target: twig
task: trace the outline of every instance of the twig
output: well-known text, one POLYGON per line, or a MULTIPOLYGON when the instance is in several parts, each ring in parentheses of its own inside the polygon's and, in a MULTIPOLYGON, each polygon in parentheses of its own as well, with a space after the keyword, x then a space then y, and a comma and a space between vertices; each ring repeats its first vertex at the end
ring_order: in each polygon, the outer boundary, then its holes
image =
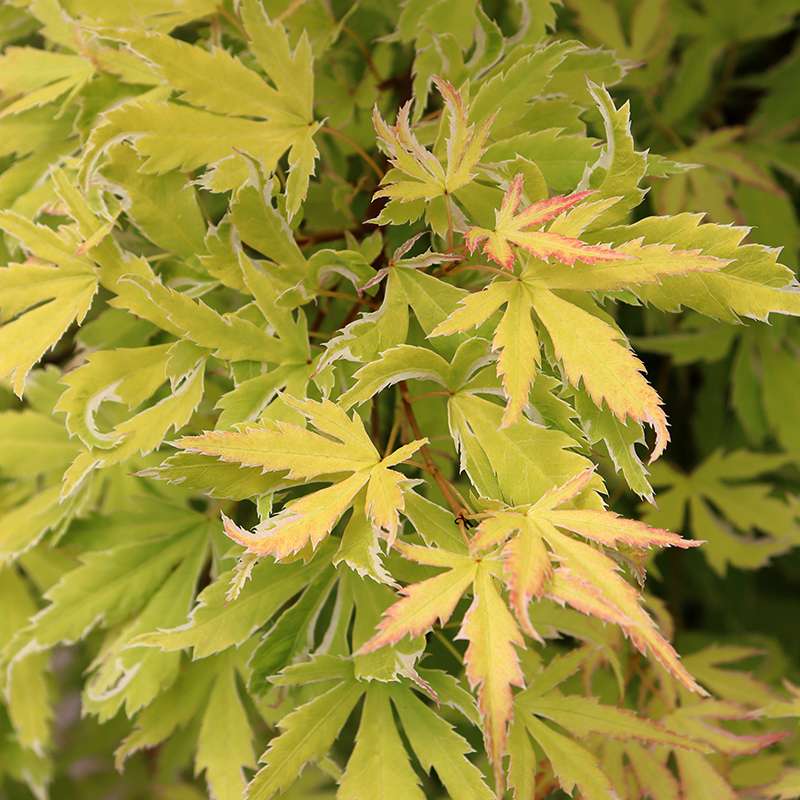
POLYGON ((282 12, 275 17, 275 21, 283 22, 304 4, 306 0, 292 0, 283 12, 282 12))
POLYGON ((384 458, 390 454, 393 449, 399 433, 401 425, 401 417, 396 414, 393 420, 392 426, 390 430, 383 456, 384 458))
MULTIPOLYGON (((446 501, 457 518, 463 517, 468 511, 463 502, 463 498, 459 498, 454 488, 441 472, 431 455, 427 445, 420 448, 419 452, 424 462, 427 471, 435 481, 446 501)), ((414 412, 406 382, 402 381, 397 383, 405 415, 416 439, 425 439, 414 412)))
POLYGON ((489 265, 482 265, 462 264, 446 272, 450 276, 466 271, 483 271, 505 277, 508 277, 512 274, 507 270, 496 268, 489 265))
POLYGON ((220 5, 217 9, 217 14, 227 20, 244 38, 248 38, 245 29, 238 18, 227 10, 224 6, 220 5))
POLYGON ((439 629, 433 629, 432 632, 435 638, 437 638, 449 653, 457 660, 459 664, 463 664, 463 657, 455 647, 439 629))
POLYGON ((369 49, 356 32, 352 30, 349 26, 343 25, 341 29, 355 44, 362 54, 366 64, 378 84, 383 80, 378 71, 373 60, 369 49))
POLYGON ((384 174, 382 170, 375 160, 351 137, 339 130, 328 126, 320 126, 320 131, 340 140, 348 145, 363 159, 376 175, 379 181, 383 178, 384 174))

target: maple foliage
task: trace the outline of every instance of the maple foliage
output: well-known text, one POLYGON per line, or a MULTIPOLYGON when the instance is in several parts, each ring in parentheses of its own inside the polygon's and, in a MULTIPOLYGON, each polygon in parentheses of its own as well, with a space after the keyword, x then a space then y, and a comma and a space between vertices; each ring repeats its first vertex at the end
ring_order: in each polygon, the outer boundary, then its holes
POLYGON ((496 213, 494 231, 472 226, 466 234, 466 243, 471 253, 483 241, 483 253, 506 269, 513 269, 515 255, 512 245, 523 249, 542 260, 553 260, 571 266, 577 261, 588 263, 625 260, 627 256, 608 247, 587 245, 579 240, 550 231, 530 230, 541 226, 557 218, 592 194, 592 190, 583 190, 567 196, 557 196, 539 201, 519 210, 524 188, 524 176, 518 173, 512 180, 496 213))
MULTIPOLYGON (((796 503, 783 482, 796 465, 797 433, 779 407, 792 389, 800 289, 778 250, 719 215, 727 200, 712 192, 710 221, 695 213, 702 178, 689 176, 695 160, 776 194, 770 175, 745 162, 731 131, 660 156, 634 136, 638 103, 620 103, 610 86, 652 97, 631 66, 656 48, 647 2, 623 24, 616 4, 569 0, 567 20, 586 41, 555 30, 556 2, 407 1, 401 4, 190 0, 115 4, 91 0, 15 0, 0 8, 0 585, 6 617, 0 628, 0 776, 11 796, 387 800, 544 800, 557 794, 597 800, 796 797, 798 693, 781 661, 747 646, 685 641, 666 604, 645 581, 672 563, 757 568, 800 545, 796 503), (673 386, 639 352, 736 362, 731 392, 741 424, 734 452, 708 452, 690 475, 665 462, 673 386)), ((652 126, 670 125, 690 99, 678 93, 652 126)), ((688 427, 678 416, 678 447, 688 427)))

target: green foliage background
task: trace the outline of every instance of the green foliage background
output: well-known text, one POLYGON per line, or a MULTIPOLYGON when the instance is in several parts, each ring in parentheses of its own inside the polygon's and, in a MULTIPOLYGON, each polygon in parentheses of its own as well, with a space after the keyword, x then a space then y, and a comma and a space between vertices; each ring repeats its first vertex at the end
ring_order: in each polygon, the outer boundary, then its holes
MULTIPOLYGON (((607 135, 584 79, 607 85, 617 109, 628 100, 635 149, 650 151, 641 205, 634 184, 631 219, 702 211, 715 224, 754 227, 749 241, 782 249, 780 262, 796 271, 800 254, 800 121, 796 110, 800 67, 796 0, 564 0, 458 0, 266 1, 276 72, 258 65, 243 33, 240 8, 210 0, 6 0, 0 7, 0 208, 43 225, 34 231, 3 215, 2 264, 37 260, 60 265, 59 284, 37 295, 33 280, 20 287, 7 269, 0 276, 1 322, 45 311, 21 336, 0 338, 0 535, 4 709, 0 737, 2 798, 240 798, 279 722, 318 691, 300 669, 270 683, 265 679, 308 653, 296 634, 320 613, 320 630, 331 624, 329 548, 270 595, 274 575, 263 573, 263 620, 229 619, 180 632, 198 590, 216 587, 218 609, 239 554, 221 532, 220 511, 250 528, 269 515, 277 481, 247 469, 190 476, 191 454, 176 455, 163 441, 253 418, 270 393, 258 354, 276 347, 283 372, 275 387, 296 395, 352 386, 357 363, 373 361, 391 330, 353 329, 360 313, 376 311, 387 290, 357 293, 409 237, 430 227, 433 251, 450 246, 442 204, 428 203, 426 218, 402 208, 385 227, 371 221, 384 205, 372 197, 387 160, 376 145, 372 106, 392 122, 401 103, 414 97, 413 119, 426 146, 434 143, 441 101, 430 80, 438 74, 459 87, 493 47, 529 47, 543 40, 584 42, 570 69, 560 73, 526 123, 560 133, 500 160, 490 192, 472 201, 479 212, 494 208, 515 171, 552 193, 571 193, 607 135), (242 86, 242 97, 225 94, 226 58, 218 55, 222 104, 260 104, 276 131, 254 133, 233 113, 212 130, 204 120, 127 106, 166 101, 172 81, 148 63, 148 30, 203 49, 219 46, 272 79, 242 86), (258 296, 232 255, 243 241, 247 255, 310 274, 291 311, 240 310, 242 294, 258 296), (286 57, 305 31, 313 59, 313 115, 302 47, 286 57), (26 363, 24 350, 44 330, 58 334, 26 363), (102 351, 146 346, 144 357, 103 359, 102 351), (258 643, 282 619, 277 656, 258 643), (324 342, 356 355, 324 364, 324 342), (98 388, 125 401, 92 406, 87 398, 98 388), (61 581, 82 563, 95 567, 88 580, 61 581), (162 296, 148 283, 150 266, 174 293, 162 296), (123 650, 137 636, 158 630, 150 646, 123 650), (114 688, 120 663, 127 680, 143 680, 131 690, 114 688), (109 447, 109 431, 129 436, 130 449, 109 447), (102 264, 99 293, 86 287, 95 264, 102 264), (161 402, 162 418, 134 415, 161 402), (208 135, 193 153, 194 123, 208 135), (208 366, 204 387, 197 382, 199 358, 208 366), (208 303, 203 318, 187 297, 208 303), (336 338, 349 325, 357 343, 336 338), (275 206, 263 202, 265 184, 274 194, 275 206), (304 602, 285 604, 308 586, 304 602)), ((678 762, 684 798, 800 798, 798 715, 800 580, 800 328, 794 316, 726 325, 690 310, 665 314, 622 289, 605 304, 642 358, 670 418, 672 444, 650 473, 658 505, 641 500, 645 469, 638 461, 623 478, 600 438, 581 450, 599 465, 614 511, 708 542, 698 550, 667 549, 648 565, 653 609, 692 673, 728 707, 712 718, 725 732, 756 737, 750 752, 718 735, 708 759, 693 754, 678 762), (765 708, 758 722, 738 712, 765 708)), ((658 720, 668 716, 647 682, 668 681, 607 628, 571 612, 543 623, 565 637, 523 657, 525 675, 547 676, 569 696, 592 695, 658 720), (618 693, 614 663, 629 683, 618 693)), ((491 771, 460 663, 465 647, 448 634, 429 637, 425 670, 444 702, 426 725, 441 725, 424 761, 406 728, 424 797, 490 797, 491 771), (468 788, 447 794, 440 751, 454 758, 468 788), (477 752, 469 769, 464 738, 477 752)), ((536 753, 536 799, 564 797, 559 785, 591 800, 605 796, 579 751, 570 751, 565 776, 512 728, 511 753, 536 753)), ((358 735, 352 718, 334 746, 278 797, 332 799, 358 735)), ((624 774, 622 750, 562 722, 561 726, 598 759, 622 798, 642 797, 641 786, 624 774)), ((433 440, 437 468, 456 473, 443 411, 424 400, 416 407, 420 426, 433 440)), ((401 393, 392 389, 359 410, 379 442, 412 439, 390 431, 401 393)), ((352 603, 365 641, 393 595, 368 588, 352 603)), ((404 700, 382 698, 374 691, 375 730, 390 728, 404 700)), ((393 555, 390 570, 404 584, 428 574, 393 555)), ((491 99, 501 130, 505 111, 531 98, 506 94, 491 99)), ((368 675, 399 678, 395 661, 362 667, 368 675)), ((354 777, 337 796, 375 798, 354 777)), ((299 420, 292 408, 275 400, 267 418, 299 420)), ((510 774, 509 798, 525 796, 522 780, 510 774)), ((266 294, 292 289, 281 270, 266 294)), ((389 688, 416 698, 407 675, 389 688)), ((406 741, 384 758, 405 763, 406 741)), ((189 64, 187 51, 176 51, 176 75, 189 64)), ((664 781, 655 800, 678 800, 664 781)), ((177 106, 204 105, 187 91, 177 106)), ((459 491, 471 491, 467 479, 453 475, 459 491)), ((432 500, 445 502, 428 475, 432 500)), ((623 562, 633 577, 642 564, 623 562)), ((203 91, 215 92, 213 70, 203 91)), ((403 475, 426 478, 415 466, 403 475)))

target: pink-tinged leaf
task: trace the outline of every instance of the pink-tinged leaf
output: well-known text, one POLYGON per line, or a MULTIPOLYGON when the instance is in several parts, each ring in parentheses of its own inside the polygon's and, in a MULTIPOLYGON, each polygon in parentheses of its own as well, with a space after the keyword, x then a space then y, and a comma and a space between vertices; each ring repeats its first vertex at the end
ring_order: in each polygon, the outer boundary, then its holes
POLYGON ((626 260, 630 256, 603 245, 588 245, 577 239, 552 232, 531 229, 547 223, 575 206, 592 194, 591 190, 578 192, 565 196, 557 196, 537 202, 519 211, 523 190, 523 176, 519 173, 511 182, 495 215, 495 230, 473 227, 466 233, 466 243, 471 254, 482 241, 483 252, 491 259, 505 268, 512 270, 515 258, 511 244, 523 248, 538 258, 545 260, 552 258, 564 264, 571 265, 578 261, 590 264, 594 263, 626 260))
POLYGON ((531 623, 528 610, 529 603, 535 597, 541 597, 553 572, 550 556, 534 522, 529 521, 527 526, 515 537, 506 544, 503 550, 503 561, 505 580, 508 587, 511 606, 523 630, 529 635, 542 643, 542 639, 531 623))
POLYGON ((592 584, 576 575, 570 570, 562 567, 555 570, 552 578, 546 589, 545 596, 562 606, 567 605, 582 613, 622 627, 630 625, 631 621, 622 611, 608 601, 600 591, 592 584))
POLYGON ((641 614, 647 621, 642 620, 637 628, 624 629, 631 642, 642 654, 655 659, 674 677, 688 689, 702 696, 708 696, 708 692, 701 686, 683 665, 678 654, 672 646, 659 632, 655 625, 645 611, 641 609, 641 614))
POLYGON ((707 694, 683 665, 669 642, 662 636, 653 620, 641 606, 639 595, 631 585, 620 576, 617 564, 601 551, 594 547, 559 532, 554 527, 543 528, 543 534, 548 544, 562 563, 583 580, 592 585, 608 604, 614 607, 629 620, 620 626, 631 642, 640 652, 658 661, 679 681, 689 689, 703 695, 707 694))
POLYGON ((460 598, 473 581, 477 567, 473 562, 465 561, 446 572, 416 584, 411 585, 401 590, 402 598, 387 609, 378 626, 377 633, 360 648, 359 654, 369 653, 389 644, 394 644, 406 636, 418 636, 430 630, 438 618, 440 624, 445 624, 452 614, 460 598))
MULTIPOLYGON (((521 227, 525 228, 536 225, 541 225, 555 218, 573 207, 594 193, 594 190, 584 190, 565 196, 561 195, 542 200, 532 204, 516 215, 515 220, 521 227)), ((515 178, 521 182, 523 176, 519 175, 515 178)))
POLYGON ((623 422, 629 418, 652 426, 656 434, 656 441, 651 457, 651 462, 660 456, 670 439, 662 400, 646 379, 644 365, 628 347, 621 332, 606 321, 546 289, 538 289, 533 296, 534 311, 550 335, 556 357, 562 364, 570 384, 577 387, 582 384, 594 403, 600 408, 605 403, 613 414, 623 422))
POLYGON ((614 547, 623 544, 636 548, 665 547, 673 546, 685 549, 700 546, 704 542, 695 540, 687 540, 676 534, 666 530, 651 527, 640 521, 623 518, 611 511, 588 510, 555 510, 544 512, 542 516, 557 527, 572 532, 609 547, 614 547))
POLYGON ((539 498, 533 507, 536 511, 553 509, 576 498, 589 484, 595 475, 596 471, 594 465, 581 471, 561 485, 549 490, 539 498))
POLYGON ((628 258, 625 254, 617 252, 610 247, 602 245, 588 245, 577 239, 563 236, 559 234, 547 232, 531 232, 525 231, 508 237, 511 242, 524 249, 541 260, 548 260, 553 259, 570 267, 578 261, 588 264, 595 264, 603 262, 615 262, 622 261, 628 258))
MULTIPOLYGON (((708 719, 688 713, 691 709, 682 709, 671 716, 670 721, 673 727, 681 732, 707 744, 714 752, 733 757, 754 754, 786 738, 790 734, 785 731, 771 732, 760 734, 738 734, 711 723, 708 719)), ((740 718, 747 715, 739 714, 740 718)))
POLYGON ((515 255, 507 239, 497 233, 484 228, 474 227, 466 233, 465 242, 471 255, 483 240, 484 244, 482 250, 490 259, 505 269, 511 271, 515 261, 515 255))
POLYGON ((482 718, 487 753, 494 769, 496 791, 500 797, 505 787, 503 760, 506 748, 507 731, 513 708, 513 686, 524 688, 524 679, 516 648, 524 646, 524 641, 495 584, 490 570, 481 563, 475 576, 473 601, 465 616, 457 638, 468 642, 465 658, 466 674, 471 687, 478 695, 478 703, 482 718))
POLYGON ((481 521, 470 543, 470 547, 473 552, 477 552, 488 549, 502 543, 514 533, 521 530, 528 525, 527 515, 517 512, 509 511, 492 515, 481 521))
POLYGON ((347 479, 291 502, 278 514, 265 520, 251 534, 223 515, 224 531, 229 538, 246 548, 248 552, 263 555, 270 555, 279 560, 295 554, 309 544, 315 548, 331 531, 369 479, 369 471, 363 471, 354 474, 347 479))

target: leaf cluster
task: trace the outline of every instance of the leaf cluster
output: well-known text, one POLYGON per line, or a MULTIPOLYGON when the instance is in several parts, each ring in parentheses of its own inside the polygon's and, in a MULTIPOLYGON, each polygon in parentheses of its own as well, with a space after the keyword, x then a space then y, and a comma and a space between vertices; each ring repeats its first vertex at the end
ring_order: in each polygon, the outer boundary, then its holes
MULTIPOLYGON (((679 76, 701 57, 710 76, 719 54, 712 3, 701 13, 677 3, 549 2, 359 2, 14 0, 0 8, 0 589, 8 613, 0 630, 0 773, 15 796, 212 798, 218 800, 427 798, 543 800, 559 792, 592 800, 796 797, 798 692, 776 652, 702 641, 680 660, 671 613, 644 580, 660 549, 696 565, 699 544, 713 570, 759 567, 798 544, 796 505, 762 476, 792 474, 798 432, 775 402, 788 385, 800 296, 790 260, 727 214, 742 183, 773 194, 794 144, 769 94, 752 125, 763 133, 761 156, 740 159, 739 132, 697 130, 703 80, 685 90, 679 76), (668 407, 639 353, 671 354, 677 361, 736 359, 732 392, 746 442, 685 472, 660 460, 670 442, 668 407), (688 30, 697 36, 660 113, 646 106, 670 74, 631 68, 634 59, 670 53, 688 30), (676 27, 664 45, 653 22, 664 12, 676 27), (79 720, 64 710, 79 695, 79 720)), ((732 37, 773 36, 789 13, 779 1, 732 37)), ((779 93, 783 66, 768 81, 779 93)))

